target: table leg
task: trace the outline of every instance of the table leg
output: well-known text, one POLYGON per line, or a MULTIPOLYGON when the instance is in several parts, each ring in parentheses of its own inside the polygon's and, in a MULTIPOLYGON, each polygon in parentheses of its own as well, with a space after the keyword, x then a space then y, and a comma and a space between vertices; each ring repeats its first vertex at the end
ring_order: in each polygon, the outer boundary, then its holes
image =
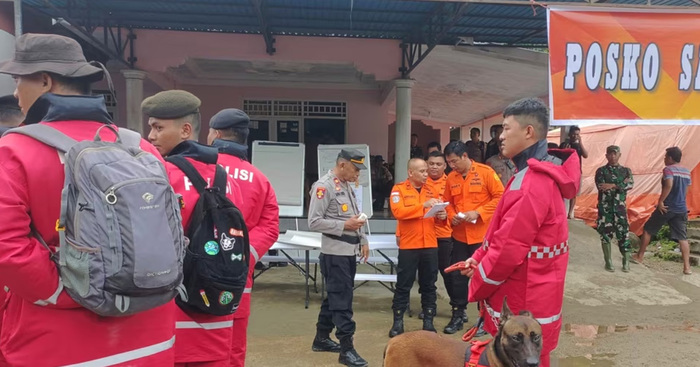
POLYGON ((310 298, 309 289, 309 273, 310 255, 310 251, 306 249, 305 254, 305 273, 306 291, 305 308, 308 309, 309 305, 310 298))

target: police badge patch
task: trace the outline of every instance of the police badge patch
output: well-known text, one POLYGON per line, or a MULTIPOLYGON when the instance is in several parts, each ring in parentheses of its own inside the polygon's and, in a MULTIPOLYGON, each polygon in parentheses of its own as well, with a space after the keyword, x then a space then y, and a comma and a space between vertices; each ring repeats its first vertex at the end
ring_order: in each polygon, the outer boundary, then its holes
POLYGON ((327 190, 323 187, 318 187, 316 191, 316 195, 318 199, 323 199, 325 195, 326 191, 327 190))

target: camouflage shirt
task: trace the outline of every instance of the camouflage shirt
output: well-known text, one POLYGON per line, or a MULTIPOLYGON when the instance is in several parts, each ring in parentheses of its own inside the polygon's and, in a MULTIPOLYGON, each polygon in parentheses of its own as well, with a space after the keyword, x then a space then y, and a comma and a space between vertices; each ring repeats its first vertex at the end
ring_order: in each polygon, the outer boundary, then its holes
POLYGON ((598 204, 599 210, 613 209, 620 206, 625 207, 627 191, 633 188, 633 176, 630 169, 621 165, 613 166, 608 164, 597 169, 595 176, 595 182, 598 189, 598 204), (601 190, 601 184, 615 184, 616 188, 606 191, 601 190))

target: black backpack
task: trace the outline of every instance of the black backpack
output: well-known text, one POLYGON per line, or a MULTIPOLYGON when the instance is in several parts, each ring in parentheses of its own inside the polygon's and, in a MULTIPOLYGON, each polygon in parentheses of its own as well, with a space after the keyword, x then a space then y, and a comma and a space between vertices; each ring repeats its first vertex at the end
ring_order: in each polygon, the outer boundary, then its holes
POLYGON ((235 312, 239 306, 246 284, 249 268, 250 249, 248 231, 240 210, 226 197, 227 173, 221 166, 217 165, 214 183, 211 188, 189 161, 182 157, 174 156, 165 159, 179 168, 189 179, 200 195, 192 214, 188 230, 186 234, 190 241, 185 254, 183 270, 184 276, 183 284, 186 290, 187 298, 179 297, 175 300, 180 309, 219 316, 229 315, 235 312))

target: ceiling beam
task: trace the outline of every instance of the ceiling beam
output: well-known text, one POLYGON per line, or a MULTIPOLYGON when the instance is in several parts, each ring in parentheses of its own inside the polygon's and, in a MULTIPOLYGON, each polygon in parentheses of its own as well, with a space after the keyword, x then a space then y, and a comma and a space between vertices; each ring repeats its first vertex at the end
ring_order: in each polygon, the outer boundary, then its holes
POLYGON ((430 53, 443 39, 454 26, 454 25, 460 21, 469 4, 463 3, 459 4, 455 3, 450 4, 442 3, 428 17, 425 23, 419 26, 407 36, 410 43, 405 42, 401 44, 402 50, 402 65, 399 69, 403 78, 409 78, 410 74, 430 53), (427 47, 423 50, 423 42, 427 47), (421 35, 416 39, 415 34, 421 35))
POLYGON ((276 50, 274 46, 275 40, 270 31, 269 28, 266 16, 265 8, 264 3, 263 5, 264 0, 250 0, 253 6, 259 22, 260 30, 264 38, 266 46, 266 51, 269 55, 273 55, 276 50))

